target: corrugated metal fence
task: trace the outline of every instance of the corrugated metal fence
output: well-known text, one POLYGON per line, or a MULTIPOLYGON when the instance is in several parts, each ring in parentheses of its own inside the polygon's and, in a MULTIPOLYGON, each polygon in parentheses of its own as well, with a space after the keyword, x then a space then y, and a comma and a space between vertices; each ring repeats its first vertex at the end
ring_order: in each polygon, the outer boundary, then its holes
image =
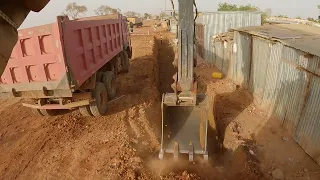
POLYGON ((279 119, 282 125, 292 132, 296 142, 320 165, 320 110, 319 106, 320 100, 320 57, 314 56, 297 49, 283 45, 282 43, 273 41, 246 33, 234 31, 234 42, 217 42, 213 43, 215 58, 214 64, 230 78, 248 88, 253 94, 259 105, 269 113, 269 118, 275 118, 279 119), (218 62, 218 58, 222 58, 221 62, 218 62))
MULTIPOLYGON (((251 26, 261 26, 261 12, 238 12, 221 12, 205 13, 199 17, 196 22, 198 25, 196 26, 203 26, 204 39, 203 46, 204 50, 199 50, 204 52, 204 56, 203 58, 206 62, 211 64, 215 64, 216 60, 215 52, 213 52, 212 37, 216 35, 221 33, 226 32, 231 28, 237 28, 251 26)), ((196 30, 197 35, 203 33, 196 30)), ((217 61, 220 63, 220 60, 217 61)), ((219 46, 220 44, 216 44, 219 46)))

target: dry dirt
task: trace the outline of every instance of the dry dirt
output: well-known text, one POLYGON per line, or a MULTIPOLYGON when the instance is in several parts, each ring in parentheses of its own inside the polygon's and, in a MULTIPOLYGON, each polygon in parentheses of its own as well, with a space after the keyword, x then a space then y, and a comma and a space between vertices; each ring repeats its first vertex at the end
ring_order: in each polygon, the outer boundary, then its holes
POLYGON ((133 36, 132 40, 134 52, 134 56, 131 62, 131 71, 127 74, 121 74, 117 80, 118 86, 118 97, 125 96, 109 105, 108 115, 100 118, 86 117, 81 117, 78 111, 68 112, 62 115, 54 117, 35 117, 30 115, 30 109, 21 106, 19 101, 13 100, 1 101, 0 116, 0 179, 108 179, 112 180, 123 179, 174 179, 185 180, 192 179, 237 180, 272 179, 272 170, 279 169, 283 172, 285 179, 312 180, 320 180, 320 168, 303 151, 293 140, 288 133, 280 127, 276 121, 267 119, 265 114, 255 106, 252 96, 244 89, 227 79, 215 80, 210 77, 215 68, 197 68, 196 72, 199 77, 199 91, 206 93, 212 100, 212 115, 210 119, 209 141, 210 163, 205 163, 200 159, 190 164, 183 158, 177 164, 168 159, 163 161, 157 160, 161 127, 160 94, 165 91, 170 90, 168 85, 174 72, 174 68, 171 63, 175 57, 173 36, 165 33, 157 32, 155 41, 153 36, 133 36))

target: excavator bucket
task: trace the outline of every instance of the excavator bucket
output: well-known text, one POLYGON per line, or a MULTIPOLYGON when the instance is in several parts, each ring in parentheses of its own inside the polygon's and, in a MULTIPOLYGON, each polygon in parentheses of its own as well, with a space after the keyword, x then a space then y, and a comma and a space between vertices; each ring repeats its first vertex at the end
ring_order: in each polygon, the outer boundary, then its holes
POLYGON ((194 161, 194 155, 196 154, 203 155, 204 159, 208 161, 207 142, 208 116, 208 110, 209 104, 206 95, 197 95, 197 101, 195 106, 183 106, 169 105, 164 101, 165 97, 163 95, 162 106, 162 132, 161 149, 159 154, 159 158, 163 159, 165 153, 173 154, 174 160, 178 160, 179 154, 185 154, 189 155, 189 161, 194 161))

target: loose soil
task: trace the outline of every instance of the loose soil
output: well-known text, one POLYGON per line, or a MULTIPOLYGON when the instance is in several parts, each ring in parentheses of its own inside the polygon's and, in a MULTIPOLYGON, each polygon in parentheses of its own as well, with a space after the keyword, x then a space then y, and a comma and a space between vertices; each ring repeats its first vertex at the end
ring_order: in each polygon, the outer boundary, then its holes
POLYGON ((1 101, 0 116, 0 179, 108 179, 112 180, 133 179, 177 179, 182 180, 193 179, 236 180, 273 179, 272 174, 273 170, 280 169, 288 180, 320 179, 320 168, 294 141, 288 133, 280 127, 277 121, 268 119, 265 113, 257 108, 252 97, 248 91, 226 79, 216 80, 211 78, 211 73, 218 70, 214 68, 196 68, 199 85, 199 91, 207 94, 212 101, 208 135, 210 159, 209 163, 203 162, 200 156, 194 163, 189 163, 186 158, 182 158, 178 163, 174 163, 170 158, 163 161, 157 159, 160 146, 161 126, 161 112, 160 107, 161 93, 171 91, 170 87, 175 69, 172 64, 176 57, 175 42, 172 35, 162 32, 158 32, 152 36, 132 36, 132 43, 134 51, 129 74, 119 74, 117 81, 118 92, 117 96, 122 98, 109 104, 107 115, 99 118, 89 117, 82 117, 78 111, 66 112, 62 115, 51 117, 36 117, 30 115, 30 109, 21 106, 19 100, 9 100, 1 101))

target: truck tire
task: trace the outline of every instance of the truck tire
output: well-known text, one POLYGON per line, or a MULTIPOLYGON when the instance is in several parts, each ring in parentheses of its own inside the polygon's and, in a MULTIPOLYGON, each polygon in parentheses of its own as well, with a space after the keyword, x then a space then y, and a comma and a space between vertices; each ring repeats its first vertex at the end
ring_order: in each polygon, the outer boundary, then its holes
MULTIPOLYGON (((53 116, 57 115, 58 111, 59 110, 44 109, 35 109, 33 110, 34 114, 35 114, 39 116, 39 115, 42 116, 53 116)), ((39 105, 43 105, 47 104, 47 103, 46 99, 40 99, 38 102, 39 105)))
POLYGON ((35 109, 33 107, 31 111, 32 115, 37 116, 44 116, 40 111, 39 109, 35 109))
POLYGON ((56 116, 58 112, 58 110, 54 110, 44 109, 39 109, 40 113, 44 116, 56 116))
POLYGON ((122 54, 122 71, 127 73, 128 71, 129 73, 129 68, 130 64, 127 52, 125 51, 123 51, 122 54))
POLYGON ((106 71, 108 72, 105 72, 103 76, 102 81, 106 88, 108 96, 108 99, 111 100, 115 98, 116 96, 116 78, 114 73, 110 71, 106 71))
POLYGON ((99 71, 96 73, 96 82, 102 82, 103 72, 99 71))
POLYGON ((90 108, 92 115, 97 117, 105 115, 107 111, 107 107, 108 97, 106 88, 104 84, 97 81, 95 89, 92 91, 92 95, 95 100, 95 101, 90 103, 90 108))
POLYGON ((83 106, 79 107, 79 111, 81 115, 86 117, 93 116, 93 114, 92 114, 89 106, 87 105, 88 106, 83 106))

